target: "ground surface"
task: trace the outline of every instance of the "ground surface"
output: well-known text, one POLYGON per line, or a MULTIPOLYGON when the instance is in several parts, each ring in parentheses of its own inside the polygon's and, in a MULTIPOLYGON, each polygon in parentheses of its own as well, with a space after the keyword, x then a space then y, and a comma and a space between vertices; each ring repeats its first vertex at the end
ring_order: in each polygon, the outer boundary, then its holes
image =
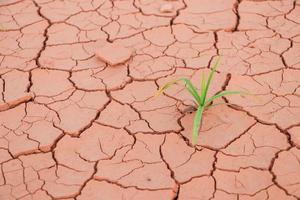
POLYGON ((161 200, 175 199, 186 200, 291 200, 300 199, 300 2, 291 0, 280 1, 198 0, 127 0, 119 1, 97 0, 1 0, 0 5, 0 111, 0 199, 44 200, 48 199, 115 200, 123 199, 130 200, 150 199, 161 200), (180 85, 170 89, 163 96, 152 98, 158 88, 171 79, 185 76, 191 78, 195 84, 200 85, 201 72, 207 72, 218 55, 222 55, 222 64, 218 70, 210 94, 227 89, 247 90, 254 95, 248 96, 232 96, 222 100, 234 104, 216 106, 205 112, 203 124, 198 143, 194 148, 191 144, 190 137, 194 114, 191 110, 192 100, 180 85))

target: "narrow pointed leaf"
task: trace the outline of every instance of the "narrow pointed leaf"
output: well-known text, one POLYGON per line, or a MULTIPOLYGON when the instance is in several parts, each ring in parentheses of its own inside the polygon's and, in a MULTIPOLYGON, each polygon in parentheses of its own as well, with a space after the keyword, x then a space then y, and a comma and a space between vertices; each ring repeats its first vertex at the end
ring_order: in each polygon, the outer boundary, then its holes
POLYGON ((192 143, 195 144, 196 144, 198 139, 200 127, 201 126, 203 113, 205 107, 203 106, 199 106, 196 113, 194 120, 193 128, 192 139, 192 143))
POLYGON ((243 94, 243 92, 239 91, 230 91, 226 90, 228 91, 223 91, 209 98, 205 103, 206 106, 213 101, 224 96, 228 95, 243 94))
POLYGON ((167 89, 173 85, 179 82, 180 80, 181 82, 181 79, 177 79, 175 80, 174 80, 167 82, 164 86, 159 89, 155 95, 155 96, 159 96, 160 95, 167 89))
POLYGON ((203 93, 202 100, 202 104, 200 105, 204 105, 206 100, 206 96, 210 85, 214 74, 216 70, 219 65, 220 61, 220 57, 219 56, 212 69, 212 70, 209 75, 206 85, 205 89, 203 93))
POLYGON ((198 93, 196 88, 195 87, 191 82, 189 79, 185 78, 180 78, 182 79, 171 80, 173 81, 168 82, 162 87, 159 89, 155 95, 155 96, 159 96, 160 95, 166 90, 173 85, 181 81, 184 82, 185 86, 185 87, 188 91, 194 98, 197 102, 199 105, 201 101, 201 98, 198 93))
POLYGON ((201 101, 201 98, 198 93, 196 87, 192 84, 190 80, 186 78, 181 79, 185 82, 186 86, 186 87, 188 90, 192 95, 195 99, 200 106, 201 101))
POLYGON ((204 73, 202 73, 201 82, 201 98, 203 99, 206 86, 206 82, 204 73))

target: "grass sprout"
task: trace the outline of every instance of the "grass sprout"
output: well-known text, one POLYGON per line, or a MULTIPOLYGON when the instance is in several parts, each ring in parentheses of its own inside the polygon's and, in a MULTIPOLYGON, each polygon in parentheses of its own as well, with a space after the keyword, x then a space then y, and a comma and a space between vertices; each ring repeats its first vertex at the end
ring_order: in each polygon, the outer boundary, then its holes
POLYGON ((203 114, 205 110, 209 108, 213 102, 214 101, 220 98, 228 95, 245 94, 245 92, 237 91, 232 91, 228 90, 222 91, 214 95, 215 96, 207 97, 207 95, 208 91, 213 79, 216 70, 220 63, 220 58, 218 58, 210 72, 208 77, 206 81, 206 79, 204 73, 202 73, 201 86, 201 88, 199 92, 196 87, 193 84, 188 78, 182 78, 174 80, 171 81, 167 83, 162 87, 159 89, 156 95, 157 96, 161 94, 170 87, 175 84, 180 83, 184 83, 185 88, 193 97, 197 105, 197 110, 194 118, 192 136, 192 142, 194 145, 197 143, 199 135, 200 128, 202 123, 203 114))

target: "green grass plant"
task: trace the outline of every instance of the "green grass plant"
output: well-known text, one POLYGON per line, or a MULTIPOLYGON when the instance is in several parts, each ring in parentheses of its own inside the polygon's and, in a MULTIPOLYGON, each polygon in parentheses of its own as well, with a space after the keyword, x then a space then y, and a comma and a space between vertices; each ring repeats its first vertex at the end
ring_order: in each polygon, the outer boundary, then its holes
POLYGON ((218 58, 213 67, 212 67, 208 77, 206 81, 206 79, 204 73, 202 73, 201 85, 201 89, 198 91, 194 84, 187 78, 182 78, 174 80, 171 81, 167 83, 162 87, 159 89, 156 95, 160 95, 161 94, 170 87, 175 84, 180 83, 184 83, 185 88, 193 97, 197 105, 197 110, 194 119, 192 135, 192 144, 196 144, 198 140, 200 128, 202 123, 203 114, 205 110, 209 108, 213 102, 214 101, 222 97, 229 95, 231 95, 240 94, 244 92, 239 91, 235 91, 225 90, 218 93, 213 96, 207 98, 207 94, 217 69, 220 63, 220 58, 218 58))

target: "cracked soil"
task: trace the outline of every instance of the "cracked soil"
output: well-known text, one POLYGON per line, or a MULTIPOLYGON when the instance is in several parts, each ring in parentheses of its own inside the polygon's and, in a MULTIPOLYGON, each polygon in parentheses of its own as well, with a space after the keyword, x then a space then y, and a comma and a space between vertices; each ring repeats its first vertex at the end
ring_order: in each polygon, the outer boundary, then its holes
POLYGON ((300 1, 296 0, 213 0, 0 0, 0 200, 50 200, 54 199, 75 200, 273 200, 300 200, 300 1), (209 73, 210 65, 221 55, 221 63, 211 88, 210 96, 225 89, 249 91, 252 95, 240 96, 229 96, 216 103, 231 103, 213 107, 205 112, 203 124, 197 145, 191 145, 191 132, 194 114, 192 98, 181 87, 176 85, 159 97, 153 97, 158 88, 168 81, 180 77, 189 77, 195 85, 200 85, 201 72, 209 73))

